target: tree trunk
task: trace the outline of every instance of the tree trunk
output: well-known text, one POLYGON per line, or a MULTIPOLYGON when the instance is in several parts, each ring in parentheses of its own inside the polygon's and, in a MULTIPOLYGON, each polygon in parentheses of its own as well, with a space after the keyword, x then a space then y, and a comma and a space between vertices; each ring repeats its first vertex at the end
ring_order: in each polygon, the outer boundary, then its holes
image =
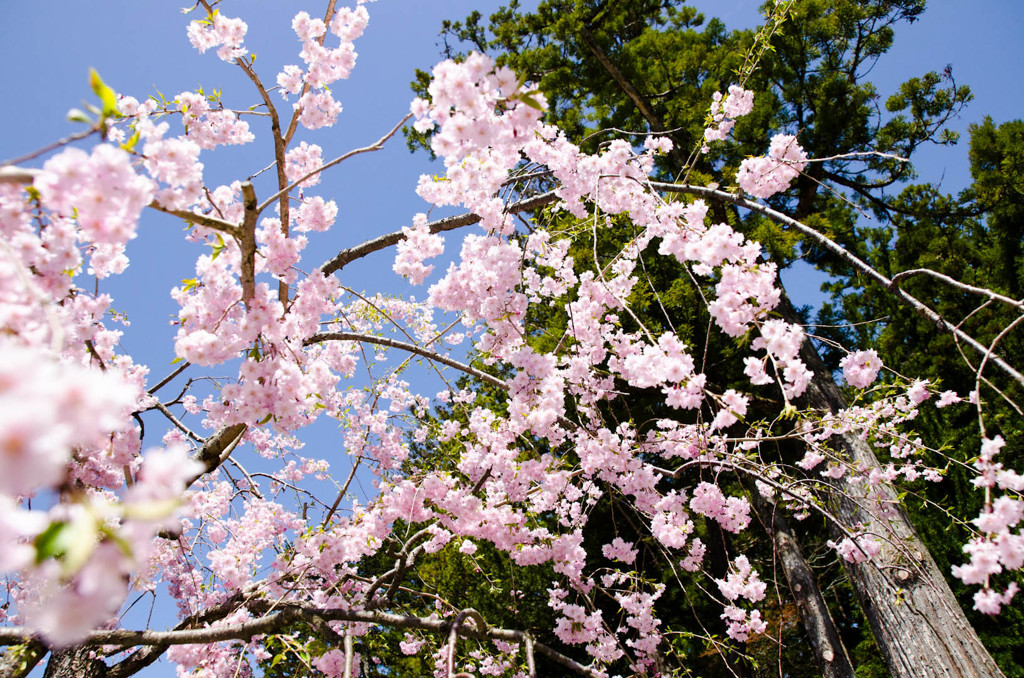
POLYGON ((45 670, 43 678, 105 678, 107 666, 94 655, 99 651, 99 647, 79 646, 53 652, 45 670))
POLYGON ((806 560, 795 535, 782 514, 773 503, 769 502, 755 489, 749 493, 757 512, 773 540, 777 554, 794 600, 797 605, 803 627, 811 645, 819 669, 823 678, 854 678, 855 671, 817 583, 817 579, 806 560))
MULTIPOLYGON (((891 487, 877 487, 891 511, 889 519, 881 519, 863 507, 875 503, 862 488, 844 484, 832 496, 838 516, 846 526, 863 525, 865 532, 883 536, 883 548, 878 556, 862 563, 842 562, 877 644, 894 678, 991 678, 1003 675, 971 626, 932 557, 919 538, 891 487)), ((805 341, 800 356, 815 376, 803 398, 810 407, 825 411, 836 412, 846 407, 845 399, 811 342, 805 341)), ((840 436, 840 447, 854 466, 866 473, 881 467, 870 445, 855 435, 840 436)), ((801 322, 784 292, 779 311, 787 322, 801 322)))

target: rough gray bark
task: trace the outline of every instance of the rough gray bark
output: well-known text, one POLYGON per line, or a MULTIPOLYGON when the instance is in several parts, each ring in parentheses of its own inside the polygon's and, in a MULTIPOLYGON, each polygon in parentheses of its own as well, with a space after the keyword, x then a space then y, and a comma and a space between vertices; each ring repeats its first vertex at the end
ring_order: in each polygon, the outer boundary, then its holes
MULTIPOLYGON (((892 489, 884 486, 879 490, 892 513, 888 519, 880 519, 866 509, 873 502, 851 485, 845 485, 830 497, 837 515, 846 526, 862 524, 866 532, 884 537, 882 552, 864 563, 842 562, 873 633, 877 644, 894 678, 991 678, 1003 675, 971 626, 934 560, 918 536, 892 489)), ((812 344, 805 341, 800 356, 815 376, 803 398, 808 406, 823 411, 836 412, 846 407, 845 399, 812 344)), ((881 466, 870 445, 856 436, 847 434, 840 437, 839 446, 853 464, 866 473, 881 466)), ((787 322, 801 322, 786 296, 778 308, 787 322)))
POLYGON ((53 652, 46 667, 43 678, 106 678, 106 665, 94 656, 98 648, 81 645, 53 652))
POLYGON ((855 671, 819 588, 815 574, 810 568, 794 533, 780 511, 755 489, 749 493, 757 512, 773 540, 777 555, 797 607, 819 669, 823 678, 855 678, 855 671))

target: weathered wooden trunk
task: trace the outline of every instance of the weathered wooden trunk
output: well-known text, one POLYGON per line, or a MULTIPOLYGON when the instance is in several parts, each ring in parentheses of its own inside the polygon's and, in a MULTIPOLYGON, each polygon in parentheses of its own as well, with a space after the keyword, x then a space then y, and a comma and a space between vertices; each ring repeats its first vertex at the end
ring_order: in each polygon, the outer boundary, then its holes
MULTIPOLYGON (((991 678, 1003 675, 967 619, 935 562, 921 541, 891 488, 881 487, 881 499, 890 510, 887 518, 881 519, 864 508, 879 502, 844 482, 831 496, 832 508, 847 526, 862 524, 868 533, 885 536, 883 549, 878 556, 862 563, 842 562, 880 650, 894 678, 991 678)), ((819 410, 835 412, 846 407, 844 397, 809 340, 803 346, 801 356, 815 376, 803 398, 807 405, 819 410)), ((857 435, 842 435, 839 446, 854 465, 866 472, 881 467, 871 446, 857 435)), ((787 297, 779 308, 787 322, 800 322, 787 297)))
POLYGON ((765 499, 756 490, 750 493, 755 508, 770 533, 777 555, 800 615, 801 621, 823 678, 854 678, 855 671, 820 590, 816 576, 806 560, 796 536, 783 516, 775 505, 765 499))
POLYGON ((106 665, 100 660, 95 658, 94 654, 99 648, 84 646, 77 646, 53 652, 46 667, 43 678, 106 678, 106 665))

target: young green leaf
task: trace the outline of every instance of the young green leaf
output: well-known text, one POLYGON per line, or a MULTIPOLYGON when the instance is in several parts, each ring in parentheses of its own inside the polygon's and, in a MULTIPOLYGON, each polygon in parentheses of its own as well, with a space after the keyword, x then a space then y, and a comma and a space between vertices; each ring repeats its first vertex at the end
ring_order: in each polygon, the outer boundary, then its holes
POLYGON ((79 122, 91 125, 94 121, 85 112, 77 108, 71 108, 66 115, 66 119, 71 122, 79 122))
POLYGON ((95 93, 99 98, 103 106, 102 113, 105 118, 120 116, 117 105, 117 101, 116 92, 103 82, 103 81, 95 69, 90 69, 90 85, 95 93))

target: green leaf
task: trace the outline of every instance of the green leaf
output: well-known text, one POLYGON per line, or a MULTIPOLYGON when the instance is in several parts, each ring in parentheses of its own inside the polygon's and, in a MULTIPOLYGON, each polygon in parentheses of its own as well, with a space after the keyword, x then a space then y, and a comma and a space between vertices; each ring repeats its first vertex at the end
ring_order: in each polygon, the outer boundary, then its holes
POLYGON ((103 106, 103 113, 104 117, 121 117, 118 110, 116 92, 103 82, 103 81, 95 69, 90 69, 90 85, 95 93, 99 98, 103 106))
POLYGON ((183 361, 184 359, 180 356, 172 360, 170 364, 172 364, 173 365, 183 361))
POLYGON ((71 522, 57 522, 52 524, 37 537, 34 543, 36 550, 36 560, 37 564, 51 558, 61 561, 64 574, 68 575, 78 571, 91 555, 98 542, 98 534, 96 520, 91 514, 84 512, 71 522))
POLYGON ((69 536, 70 524, 65 522, 56 522, 51 524, 35 538, 34 544, 36 551, 36 564, 40 564, 48 558, 57 558, 65 553, 69 536))
POLYGON ((71 108, 66 115, 66 119, 71 122, 79 122, 91 125, 94 121, 85 112, 77 108, 71 108))
POLYGON ((539 111, 543 111, 544 110, 540 103, 539 103, 528 93, 524 93, 517 96, 520 101, 526 105, 539 111))
POLYGON ((212 260, 216 260, 216 259, 226 247, 225 243, 221 235, 219 233, 217 236, 217 244, 211 244, 212 248, 212 260))
POLYGON ((121 148, 129 152, 133 151, 138 142, 140 138, 140 134, 137 132, 125 142, 126 143, 121 144, 121 148))

